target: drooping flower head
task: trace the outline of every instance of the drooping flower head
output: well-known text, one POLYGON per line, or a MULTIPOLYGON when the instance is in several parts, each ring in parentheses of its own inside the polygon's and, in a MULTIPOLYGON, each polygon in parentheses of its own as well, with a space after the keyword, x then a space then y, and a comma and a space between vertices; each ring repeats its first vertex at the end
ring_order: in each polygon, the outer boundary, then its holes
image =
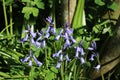
POLYGON ((41 62, 37 60, 37 58, 33 55, 31 49, 30 52, 28 56, 19 60, 23 63, 24 63, 28 62, 28 66, 32 66, 32 58, 33 58, 36 64, 40 67, 42 64, 41 62))
POLYGON ((92 51, 96 51, 97 50, 96 43, 97 42, 93 41, 91 43, 91 47, 88 48, 88 50, 92 51))

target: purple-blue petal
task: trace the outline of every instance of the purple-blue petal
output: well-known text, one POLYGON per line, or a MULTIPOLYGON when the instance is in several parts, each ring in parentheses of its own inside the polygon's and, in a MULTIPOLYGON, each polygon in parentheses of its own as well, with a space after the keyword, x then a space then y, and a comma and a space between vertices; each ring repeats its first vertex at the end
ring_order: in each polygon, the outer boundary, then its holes
POLYGON ((80 57, 81 64, 84 64, 85 62, 84 58, 82 57, 80 57))
POLYGON ((29 60, 28 65, 28 66, 32 66, 32 60, 29 60))
POLYGON ((65 56, 67 62, 70 61, 71 61, 71 60, 68 55, 67 53, 65 56))
POLYGON ((96 67, 93 68, 98 72, 101 66, 99 63, 96 67))
POLYGON ((56 66, 56 68, 58 68, 59 69, 61 65, 61 63, 59 61, 56 66))

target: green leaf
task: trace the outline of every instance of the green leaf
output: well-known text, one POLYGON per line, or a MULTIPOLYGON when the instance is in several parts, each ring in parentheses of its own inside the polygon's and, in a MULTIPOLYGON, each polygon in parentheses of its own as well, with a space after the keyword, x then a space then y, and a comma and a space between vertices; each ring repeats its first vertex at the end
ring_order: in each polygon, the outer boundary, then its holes
POLYGON ((13 0, 6 0, 5 3, 7 6, 12 4, 13 2, 13 0))
POLYGON ((95 3, 100 6, 102 6, 106 4, 101 0, 95 0, 95 3))
POLYGON ((46 74, 45 80, 53 80, 55 78, 55 74, 50 71, 46 74))
POLYGON ((31 7, 23 7, 22 12, 23 14, 24 12, 24 17, 28 20, 30 17, 31 12, 32 14, 31 9, 31 7))
POLYGON ((32 7, 32 9, 31 9, 34 17, 37 17, 39 12, 40 11, 36 8, 32 7))
POLYGON ((23 7, 22 13, 24 13, 24 17, 28 20, 30 18, 30 14, 33 14, 34 17, 37 17, 39 12, 39 10, 37 8, 33 7, 23 7))
POLYGON ((51 67, 51 71, 56 72, 54 73, 58 73, 58 69, 54 68, 56 67, 51 67))
POLYGON ((22 0, 22 2, 30 2, 30 0, 22 0))
POLYGON ((33 1, 31 1, 31 5, 34 6, 35 6, 36 3, 33 1))
POLYGON ((27 20, 30 18, 30 13, 25 13, 24 16, 27 20))
POLYGON ((11 78, 10 77, 7 73, 1 72, 0 71, 0 76, 7 78, 11 78))
POLYGON ((114 11, 118 10, 118 6, 114 1, 112 4, 108 6, 108 8, 114 10, 114 11))
POLYGON ((82 0, 78 0, 78 4, 76 8, 75 13, 72 24, 71 26, 75 29, 81 28, 83 25, 83 21, 84 15, 83 17, 84 13, 84 2, 86 1, 82 0))
POLYGON ((93 27, 93 31, 96 33, 99 33, 99 28, 97 26, 99 25, 97 25, 93 27))
POLYGON ((41 2, 41 0, 35 0, 36 6, 41 9, 44 9, 44 4, 45 3, 41 2))
POLYGON ((102 34, 103 34, 107 33, 110 29, 110 27, 106 27, 108 28, 104 28, 102 34))

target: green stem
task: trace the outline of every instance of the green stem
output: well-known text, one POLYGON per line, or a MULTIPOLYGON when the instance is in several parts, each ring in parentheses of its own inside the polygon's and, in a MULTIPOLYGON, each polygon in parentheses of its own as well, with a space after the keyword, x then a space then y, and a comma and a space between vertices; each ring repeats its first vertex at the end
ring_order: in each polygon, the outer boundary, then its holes
MULTIPOLYGON (((101 73, 102 80, 105 80, 104 77, 103 73, 102 73, 100 69, 100 75, 101 73)), ((101 64, 99 59, 99 55, 97 58, 98 64, 101 64)))
POLYGON ((13 31, 12 18, 12 5, 9 6, 10 12, 10 34, 13 35, 13 31))
POLYGON ((46 68, 48 68, 47 56, 47 49, 45 49, 45 60, 46 68))
POLYGON ((74 68, 76 64, 76 58, 72 66, 71 71, 69 74, 69 79, 67 80, 71 80, 71 78, 74 68))
MULTIPOLYGON (((7 17, 5 4, 5 0, 3 0, 3 8, 5 21, 5 25, 6 27, 8 26, 7 17)), ((9 37, 9 32, 8 28, 6 28, 7 37, 8 35, 9 37)))
POLYGON ((60 70, 61 74, 61 79, 64 80, 64 71, 63 73, 64 69, 64 62, 61 62, 61 72, 60 70))

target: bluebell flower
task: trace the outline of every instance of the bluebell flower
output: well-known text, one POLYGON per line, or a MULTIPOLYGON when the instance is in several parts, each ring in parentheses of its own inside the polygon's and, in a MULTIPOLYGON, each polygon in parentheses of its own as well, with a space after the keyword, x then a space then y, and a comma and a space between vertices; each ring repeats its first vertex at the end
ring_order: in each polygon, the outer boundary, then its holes
POLYGON ((43 65, 42 64, 41 62, 37 60, 37 58, 33 55, 31 49, 30 52, 28 56, 22 59, 19 60, 23 63, 28 62, 28 66, 32 66, 32 57, 34 59, 35 63, 39 66, 43 65))
POLYGON ((29 23, 27 26, 27 30, 25 30, 23 31, 29 33, 31 31, 29 23))
POLYGON ((41 47, 41 43, 37 41, 35 43, 38 49, 39 48, 41 47))
POLYGON ((62 62, 63 60, 63 54, 60 54, 59 62, 62 62))
POLYGON ((53 27, 51 27, 51 31, 49 31, 53 34, 56 34, 56 29, 53 27))
POLYGON ((36 36, 36 33, 35 33, 31 31, 30 33, 33 38, 37 37, 36 36))
POLYGON ((49 33, 55 35, 56 34, 56 30, 53 26, 49 26, 47 30, 46 29, 46 33, 49 33))
POLYGON ((58 62, 56 66, 56 68, 58 68, 59 69, 61 65, 61 62, 58 62))
POLYGON ((46 46, 46 41, 44 39, 41 43, 41 47, 45 48, 46 46))
POLYGON ((94 52, 93 55, 92 53, 89 59, 90 61, 94 61, 94 57, 96 56, 94 52))
POLYGON ((71 61, 71 60, 68 55, 67 53, 65 56, 67 62, 70 61, 71 61))
POLYGON ((27 57, 19 60, 23 63, 28 62, 28 61, 30 58, 30 56, 27 57))
POLYGON ((100 69, 101 65, 99 64, 95 67, 93 68, 98 72, 100 69))
POLYGON ((61 36, 66 40, 67 39, 69 39, 69 37, 67 33, 63 33, 65 34, 61 36))
POLYGON ((31 38, 30 41, 31 44, 35 44, 35 42, 33 38, 31 38))
POLYGON ((72 43, 76 43, 76 40, 72 37, 74 36, 70 36, 70 41, 71 39, 72 43))
POLYGON ((73 29, 71 27, 70 29, 68 23, 66 23, 65 29, 65 33, 68 33, 66 34, 71 35, 73 33, 73 29))
POLYGON ((88 50, 92 51, 96 51, 97 47, 96 46, 96 42, 94 41, 91 42, 91 47, 88 47, 88 50))
POLYGON ((77 47, 74 48, 76 48, 75 57, 78 58, 81 56, 83 56, 85 54, 84 50, 82 46, 82 43, 79 43, 81 44, 77 47))
POLYGON ((57 53, 53 54, 53 56, 56 60, 57 56, 58 58, 59 56, 62 52, 62 50, 59 50, 57 53))
POLYGON ((51 29, 51 27, 49 26, 46 31, 46 33, 49 33, 51 29))
POLYGON ((20 42, 22 43, 29 40, 27 39, 30 38, 31 39, 31 43, 35 44, 34 43, 33 39, 34 41, 33 37, 34 39, 36 37, 36 33, 32 32, 30 28, 30 25, 28 25, 27 28, 28 29, 23 31, 27 33, 26 34, 25 38, 22 38, 20 42))
POLYGON ((82 57, 78 58, 80 59, 81 63, 82 64, 86 63, 85 62, 84 58, 82 57))
POLYGON ((49 17, 45 19, 52 25, 55 23, 52 21, 52 17, 50 15, 49 17))
POLYGON ((38 32, 37 33, 39 37, 38 36, 37 41, 41 40, 42 38, 43 40, 44 32, 41 30, 42 31, 38 32))
POLYGON ((32 31, 31 30, 30 25, 28 25, 27 28, 28 29, 23 31, 25 32, 29 35, 34 38, 36 37, 36 33, 35 33, 32 31))
POLYGON ((69 40, 67 39, 66 38, 64 45, 63 46, 63 50, 67 49, 65 48, 70 48, 71 46, 71 44, 69 40))
POLYGON ((26 38, 22 38, 20 41, 21 44, 22 42, 22 44, 26 41, 28 41, 28 34, 24 37, 26 38))
POLYGON ((28 65, 28 66, 32 66, 32 60, 29 60, 28 65))
POLYGON ((47 33, 44 37, 48 39, 50 37, 50 33, 47 33))
POLYGON ((59 40, 62 35, 63 31, 63 30, 62 28, 59 34, 59 35, 56 36, 55 40, 59 40))
POLYGON ((33 55, 34 60, 39 67, 43 65, 42 64, 41 62, 37 60, 37 58, 33 55))

